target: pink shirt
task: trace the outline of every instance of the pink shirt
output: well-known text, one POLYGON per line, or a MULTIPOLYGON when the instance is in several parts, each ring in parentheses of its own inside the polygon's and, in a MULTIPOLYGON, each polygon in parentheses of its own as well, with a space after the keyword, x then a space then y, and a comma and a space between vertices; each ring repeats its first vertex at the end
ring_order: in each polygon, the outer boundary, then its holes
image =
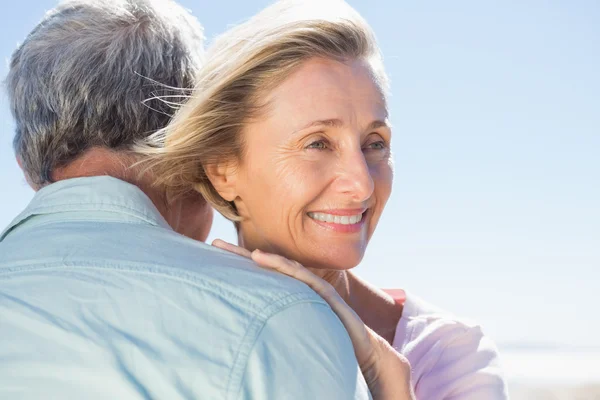
POLYGON ((493 342, 485 336, 479 326, 459 320, 450 314, 440 310, 401 290, 385 290, 398 301, 404 303, 403 313, 397 327, 392 346, 409 360, 412 370, 412 378, 417 400, 503 400, 508 399, 507 389, 499 363, 497 350, 493 342))

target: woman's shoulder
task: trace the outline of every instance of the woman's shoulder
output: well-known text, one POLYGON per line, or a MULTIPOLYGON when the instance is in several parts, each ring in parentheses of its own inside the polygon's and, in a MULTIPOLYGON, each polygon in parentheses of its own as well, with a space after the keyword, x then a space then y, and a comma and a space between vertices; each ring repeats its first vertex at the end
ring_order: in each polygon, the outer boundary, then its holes
POLYGON ((505 399, 507 395, 505 385, 499 363, 497 349, 494 343, 477 323, 456 316, 419 298, 411 293, 404 292, 404 311, 398 324, 393 344, 395 349, 404 355, 410 362, 416 391, 419 398, 445 398, 456 394, 457 399, 485 398, 490 399, 505 399), (484 397, 470 397, 460 394, 467 391, 484 397))
POLYGON ((394 341, 394 347, 401 352, 422 352, 418 350, 431 352, 433 346, 440 351, 448 351, 460 345, 467 346, 473 345, 472 350, 482 351, 486 349, 481 347, 482 341, 489 346, 488 350, 496 354, 496 348, 492 341, 484 333, 480 325, 473 321, 455 315, 427 302, 411 293, 405 292, 403 312, 398 324, 394 341))
POLYGON ((442 309, 427 302, 413 294, 401 289, 385 289, 384 291, 393 297, 396 302, 403 305, 402 316, 398 323, 395 336, 394 345, 399 350, 403 349, 408 345, 426 338, 430 340, 441 340, 448 339, 452 336, 462 334, 473 328, 479 327, 475 323, 458 317, 442 309))
POLYGON ((439 307, 429 303, 413 294, 402 290, 403 294, 395 294, 396 299, 403 298, 403 309, 402 316, 398 324, 394 342, 394 346, 405 347, 416 342, 426 340, 440 342, 448 341, 457 336, 461 336, 473 330, 478 331, 482 329, 474 322, 457 316, 439 307))

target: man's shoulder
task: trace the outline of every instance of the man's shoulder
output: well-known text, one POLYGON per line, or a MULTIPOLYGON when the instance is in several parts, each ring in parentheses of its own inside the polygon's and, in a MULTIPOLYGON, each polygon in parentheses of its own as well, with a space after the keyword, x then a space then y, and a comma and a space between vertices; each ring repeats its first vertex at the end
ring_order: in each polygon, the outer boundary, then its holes
POLYGON ((277 303, 285 304, 284 299, 303 301, 313 301, 326 304, 324 300, 305 284, 297 280, 276 272, 264 269, 258 266, 251 260, 186 237, 173 232, 158 228, 149 228, 144 240, 136 241, 137 257, 142 257, 152 270, 160 270, 162 273, 227 298, 231 301, 238 301, 240 307, 262 310, 269 305, 277 303))
MULTIPOLYGON (((174 287, 181 286, 205 291, 249 311, 264 309, 266 305, 273 304, 286 297, 303 299, 309 301, 324 302, 315 292, 302 282, 277 273, 260 268, 250 260, 191 239, 164 228, 141 224, 106 223, 96 224, 87 221, 70 222, 69 226, 49 224, 35 227, 28 232, 23 232, 16 241, 6 240, 0 244, 3 249, 0 259, 0 277, 12 274, 33 276, 37 274, 52 275, 52 271, 79 270, 105 271, 108 276, 117 272, 133 280, 168 282, 174 287)), ((105 280, 98 280, 99 285, 105 280)))
MULTIPOLYGON (((66 230, 50 224, 11 236, 0 244, 0 280, 2 287, 0 306, 4 318, 0 341, 11 346, 0 346, 0 358, 15 361, 15 378, 39 379, 35 374, 53 370, 74 371, 96 371, 98 375, 111 374, 115 371, 125 371, 143 387, 152 388, 169 398, 174 395, 162 389, 177 387, 179 380, 187 382, 189 392, 217 398, 227 391, 241 370, 252 346, 265 324, 276 316, 286 315, 293 309, 306 316, 322 311, 326 304, 315 292, 299 281, 258 267, 246 259, 194 241, 164 229, 145 225, 117 224, 94 229, 87 223, 75 223, 66 230), (23 348, 35 348, 40 351, 26 357, 39 367, 30 371, 22 369, 23 348), (154 375, 151 368, 165 369, 173 373, 154 375)), ((118 375, 105 381, 107 392, 112 384, 118 385, 118 375)), ((331 313, 330 323, 336 323, 335 316, 331 313)))

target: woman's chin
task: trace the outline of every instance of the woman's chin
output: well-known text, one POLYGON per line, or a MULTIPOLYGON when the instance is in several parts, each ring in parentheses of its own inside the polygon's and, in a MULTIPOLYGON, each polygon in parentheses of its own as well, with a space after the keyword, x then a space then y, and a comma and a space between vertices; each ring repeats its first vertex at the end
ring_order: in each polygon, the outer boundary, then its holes
POLYGON ((357 264, 359 263, 354 263, 352 264, 346 264, 342 265, 338 264, 320 264, 312 267, 312 269, 327 270, 342 271, 349 270, 359 265, 357 264))
POLYGON ((311 269, 330 270, 337 270, 341 271, 351 269, 359 265, 364 256, 366 248, 366 243, 346 243, 342 244, 322 241, 318 243, 313 242, 303 246, 301 245, 288 248, 281 246, 275 252, 289 259, 294 260, 306 267, 311 269))
POLYGON ((349 255, 347 252, 346 254, 337 256, 331 256, 323 257, 318 260, 314 259, 309 262, 304 263, 305 266, 309 266, 314 269, 333 270, 348 270, 358 266, 361 261, 363 257, 363 254, 349 255))

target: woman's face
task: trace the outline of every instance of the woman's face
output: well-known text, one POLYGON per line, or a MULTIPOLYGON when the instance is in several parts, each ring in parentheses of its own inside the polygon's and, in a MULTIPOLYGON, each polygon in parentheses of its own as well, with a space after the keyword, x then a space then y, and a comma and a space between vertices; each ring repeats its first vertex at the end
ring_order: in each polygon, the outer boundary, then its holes
POLYGON ((240 225, 241 244, 250 249, 259 249, 280 254, 313 268, 348 269, 359 263, 391 192, 393 173, 390 150, 391 131, 387 121, 387 109, 381 90, 375 83, 371 70, 366 62, 356 61, 344 63, 321 59, 313 59, 306 62, 278 87, 269 94, 267 111, 262 118, 247 125, 243 132, 245 154, 236 169, 235 176, 236 206, 243 219, 240 225))

